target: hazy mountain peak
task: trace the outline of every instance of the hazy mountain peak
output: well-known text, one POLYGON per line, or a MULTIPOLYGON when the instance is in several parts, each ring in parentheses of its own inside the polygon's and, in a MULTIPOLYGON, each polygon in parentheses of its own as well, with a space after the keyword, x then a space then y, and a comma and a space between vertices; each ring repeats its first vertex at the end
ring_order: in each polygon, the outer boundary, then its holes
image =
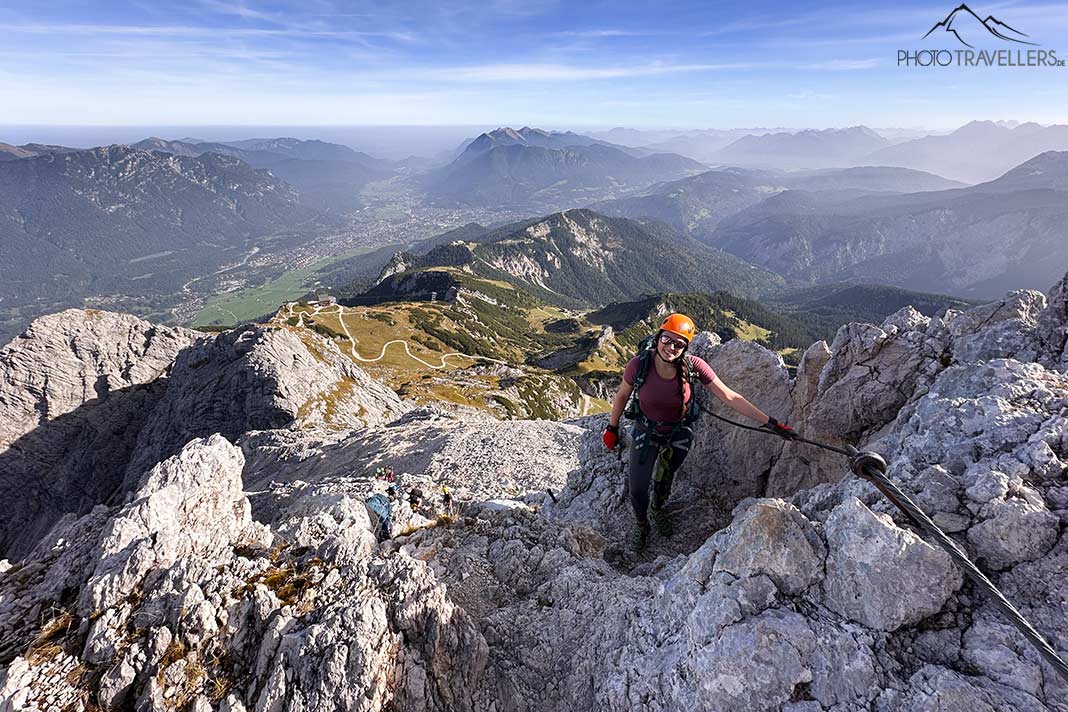
POLYGON ((520 142, 525 140, 521 133, 509 127, 502 127, 488 133, 488 135, 496 139, 505 138, 520 142))
POLYGON ((1068 190, 1068 151, 1046 151, 1010 170, 997 179, 981 186, 986 188, 995 187, 1000 189, 1027 190, 1033 189, 1046 190, 1068 190))
POLYGON ((974 120, 957 129, 953 134, 958 134, 982 131, 1006 131, 1010 129, 990 120, 974 120))

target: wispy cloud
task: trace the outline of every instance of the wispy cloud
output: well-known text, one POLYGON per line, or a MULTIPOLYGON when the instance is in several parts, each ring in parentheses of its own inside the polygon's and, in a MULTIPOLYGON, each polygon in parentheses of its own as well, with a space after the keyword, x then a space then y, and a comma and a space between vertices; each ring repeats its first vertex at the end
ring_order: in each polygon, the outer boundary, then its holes
POLYGON ((641 31, 626 29, 588 29, 586 30, 567 30, 554 33, 560 36, 568 37, 589 38, 637 37, 644 36, 651 36, 653 33, 646 31, 641 31))
POLYGON ((826 71, 850 71, 871 69, 876 67, 884 62, 878 58, 867 58, 865 59, 836 59, 808 64, 802 65, 803 69, 826 71))
POLYGON ((698 34, 705 36, 716 36, 754 30, 763 31, 774 29, 785 28, 817 22, 817 17, 813 15, 786 18, 770 15, 751 17, 725 23, 715 28, 702 31, 698 34))
POLYGON ((516 63, 512 64, 492 64, 450 67, 435 67, 405 70, 403 75, 430 77, 439 80, 463 82, 561 81, 579 81, 651 76, 751 68, 753 64, 743 63, 699 64, 649 64, 641 66, 604 66, 598 67, 557 64, 539 64, 516 63))
POLYGON ((234 16, 244 19, 257 20, 283 24, 287 21, 282 14, 259 10, 244 3, 224 0, 199 0, 199 4, 207 10, 220 14, 234 16))
POLYGON ((4 26, 5 33, 47 34, 97 35, 144 36, 203 38, 236 37, 259 38, 283 38, 287 37, 320 38, 334 38, 338 39, 372 37, 385 38, 408 42, 415 40, 412 33, 379 31, 319 30, 292 28, 258 28, 208 27, 169 25, 108 25, 86 24, 26 24, 4 26))
MULTIPOLYGON (((985 71, 928 73, 923 84, 895 67, 895 49, 912 46, 960 0, 934 5, 906 1, 893 7, 851 6, 819 0, 797 4, 708 4, 687 0, 664 3, 563 3, 557 0, 198 0, 182 3, 124 0, 50 4, 0 0, 0 22, 5 40, 0 50, 0 94, 6 98, 2 121, 74 117, 104 121, 127 117, 208 122, 254 120, 379 121, 496 123, 510 119, 625 123, 629 118, 679 124, 691 119, 714 125, 882 123, 916 114, 908 99, 926 96, 925 110, 942 108, 934 122, 965 111, 979 114, 994 101, 1010 103, 1024 114, 1063 121, 1068 105, 1058 92, 1059 73, 985 71)), ((1045 0, 1034 6, 1022 0, 976 0, 971 7, 1017 26, 1048 48, 1068 47, 1068 11, 1045 0)))
POLYGON ((815 91, 807 90, 801 90, 801 91, 790 93, 786 95, 788 99, 801 102, 816 101, 825 101, 833 98, 832 95, 815 91))

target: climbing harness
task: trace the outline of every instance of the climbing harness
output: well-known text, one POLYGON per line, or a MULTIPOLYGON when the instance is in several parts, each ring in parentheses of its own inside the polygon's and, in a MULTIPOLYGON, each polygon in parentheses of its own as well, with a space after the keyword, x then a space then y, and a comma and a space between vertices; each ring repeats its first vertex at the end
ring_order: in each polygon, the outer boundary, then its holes
MULTIPOLYGON (((624 417, 634 421, 645 430, 638 435, 636 442, 639 446, 639 462, 644 464, 652 440, 658 426, 663 425, 673 426, 668 436, 668 441, 675 441, 680 429, 687 428, 699 419, 701 411, 696 398, 696 385, 698 377, 694 368, 689 371, 689 384, 691 396, 683 420, 676 422, 656 421, 648 418, 640 409, 638 393, 645 381, 651 365, 656 341, 658 334, 654 334, 640 341, 638 349, 638 365, 634 380, 630 397, 623 413, 624 417)), ((688 357, 684 353, 682 358, 688 357)))
MULTIPOLYGON (((960 546, 943 532, 895 483, 886 476, 887 462, 877 453, 869 451, 862 452, 851 446, 841 448, 798 436, 794 440, 847 456, 850 468, 855 475, 871 483, 917 527, 921 529, 952 558, 974 584, 985 592, 1008 620, 1014 625, 1035 649, 1064 680, 1068 681, 1068 665, 1045 639, 1004 596, 990 580, 969 558, 960 546)), ((701 405, 700 410, 718 419, 739 428, 772 434, 771 430, 739 423, 714 413, 701 405)))

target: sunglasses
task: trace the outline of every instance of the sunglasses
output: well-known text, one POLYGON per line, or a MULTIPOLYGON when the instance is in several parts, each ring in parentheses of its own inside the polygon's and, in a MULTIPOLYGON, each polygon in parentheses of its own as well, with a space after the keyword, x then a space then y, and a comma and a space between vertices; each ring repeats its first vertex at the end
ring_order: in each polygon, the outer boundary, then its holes
POLYGON ((686 348, 688 342, 675 339, 667 335, 661 335, 660 342, 666 346, 681 350, 686 348))

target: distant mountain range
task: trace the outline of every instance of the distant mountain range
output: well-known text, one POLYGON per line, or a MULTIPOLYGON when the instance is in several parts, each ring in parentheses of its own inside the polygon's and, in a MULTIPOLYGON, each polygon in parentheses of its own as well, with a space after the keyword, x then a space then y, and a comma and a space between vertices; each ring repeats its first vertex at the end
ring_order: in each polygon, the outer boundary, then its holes
POLYGON ((7 161, 43 155, 72 152, 78 149, 61 146, 32 143, 16 146, 4 143, 0 143, 0 161, 7 161))
POLYGON ((457 157, 465 154, 476 155, 494 148, 517 145, 524 146, 535 146, 552 149, 561 149, 573 146, 607 145, 622 149, 626 148, 570 131, 562 132, 525 127, 515 130, 509 127, 502 127, 492 131, 484 133, 461 144, 457 157))
MULTIPOLYGON (((892 166, 913 169, 967 183, 988 181, 1043 152, 1068 150, 1068 125, 1042 126, 1038 124, 1009 121, 975 121, 948 133, 882 129, 878 131, 861 126, 844 129, 777 131, 757 130, 741 137, 727 131, 690 132, 652 144, 643 144, 643 148, 669 150, 711 164, 773 170, 807 170, 827 168, 892 166)), ((641 139, 640 132, 617 130, 615 134, 604 132, 599 134, 641 139)), ((651 132, 658 139, 661 133, 651 132)))
POLYGON ((744 136, 786 131, 786 129, 752 128, 682 130, 643 130, 621 128, 589 133, 592 138, 630 147, 641 148, 650 151, 676 153, 706 163, 716 163, 715 152, 744 136))
POLYGON ((740 138, 714 153, 711 159, 724 164, 782 169, 807 169, 840 167, 856 165, 859 160, 876 150, 890 145, 890 141, 862 125, 844 129, 806 130, 790 133, 773 133, 756 136, 751 135, 740 138))
POLYGON ((989 121, 974 121, 947 135, 926 137, 884 148, 866 157, 874 165, 902 166, 927 171, 953 179, 973 183, 990 180, 1043 152, 1068 150, 1068 125, 1041 126, 1035 123, 1025 123, 1012 127, 989 121))
POLYGON ((527 128, 518 131, 503 128, 481 135, 468 143, 460 155, 448 165, 428 174, 424 186, 431 199, 440 203, 539 209, 578 204, 617 195, 624 191, 645 187, 653 183, 694 173, 703 167, 697 161, 672 154, 655 154, 638 157, 622 148, 571 133, 553 133, 527 128))
POLYGON ((286 184, 266 171, 253 169, 238 159, 213 153, 192 157, 150 152, 117 145, 88 150, 56 153, 0 162, 0 271, 0 296, 4 307, 45 299, 56 303, 73 302, 85 295, 174 293, 192 276, 209 273, 224 262, 238 260, 253 239, 318 220, 319 213, 302 205, 296 193, 286 184))
POLYGON ((800 190, 835 192, 838 198, 853 197, 867 193, 904 193, 950 189, 964 185, 928 173, 899 168, 873 167, 852 168, 794 172, 790 173, 733 168, 718 169, 680 180, 661 184, 639 195, 593 204, 592 208, 609 215, 625 217, 652 217, 695 235, 709 235, 722 220, 785 190, 800 190))
POLYGON ((995 181, 955 190, 844 199, 833 195, 792 190, 771 197, 722 221, 712 234, 701 239, 714 246, 794 280, 811 282, 863 281, 974 298, 992 298, 1010 289, 1029 288, 1042 289, 1068 265, 1068 244, 1063 235, 1068 220, 1068 152, 1050 152, 1030 160, 995 181))
POLYGON ((394 172, 390 162, 375 158, 342 145, 315 140, 304 140, 293 138, 274 138, 250 139, 224 143, 177 140, 171 141, 152 137, 131 145, 136 149, 165 152, 185 156, 199 156, 209 152, 234 157, 254 167, 267 169, 296 189, 305 204, 328 212, 344 213, 363 207, 358 191, 369 182, 386 178, 394 172))

